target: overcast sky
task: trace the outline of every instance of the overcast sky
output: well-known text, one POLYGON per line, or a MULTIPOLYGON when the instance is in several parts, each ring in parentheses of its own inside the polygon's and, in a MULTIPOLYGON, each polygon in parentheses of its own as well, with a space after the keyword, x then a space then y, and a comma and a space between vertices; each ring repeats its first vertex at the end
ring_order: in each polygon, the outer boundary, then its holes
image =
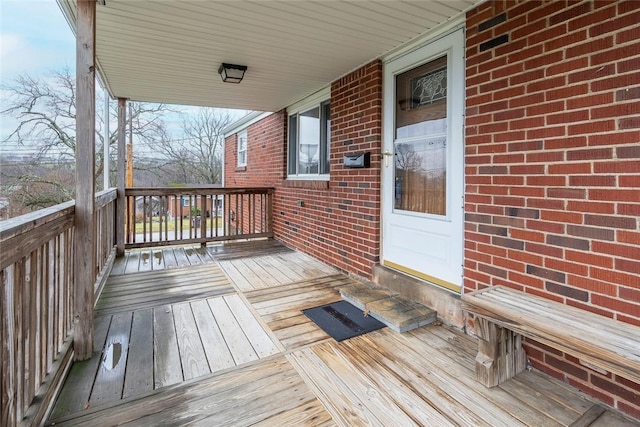
MULTIPOLYGON (((41 77, 53 70, 58 70, 68 67, 74 72, 75 68, 75 38, 55 0, 0 0, 0 80, 3 85, 11 83, 15 78, 24 73, 28 73, 35 78, 41 77)), ((0 141, 4 141, 10 132, 15 128, 16 122, 10 117, 0 116, 0 141)), ((4 149, 14 150, 15 146, 3 142, 4 149)))
POLYGON ((55 0, 1 0, 0 5, 1 27, 0 42, 0 62, 1 77, 3 84, 24 72, 28 72, 34 76, 41 75, 52 69, 60 69, 67 66, 75 70, 75 38, 55 0))
MULTIPOLYGON (((41 77, 53 70, 62 70, 65 66, 75 73, 75 37, 55 0, 0 0, 0 83, 5 84, 9 83, 21 74, 27 72, 34 78, 41 77)), ((10 118, 0 116, 0 142, 13 130, 16 123, 10 118)), ((181 116, 172 115, 165 120, 172 135, 179 139, 181 116)), ((196 112, 199 107, 178 107, 186 112, 196 112)), ((234 111, 233 116, 239 118, 246 112, 234 111)), ((14 148, 5 144, 0 149, 9 149, 14 148)))

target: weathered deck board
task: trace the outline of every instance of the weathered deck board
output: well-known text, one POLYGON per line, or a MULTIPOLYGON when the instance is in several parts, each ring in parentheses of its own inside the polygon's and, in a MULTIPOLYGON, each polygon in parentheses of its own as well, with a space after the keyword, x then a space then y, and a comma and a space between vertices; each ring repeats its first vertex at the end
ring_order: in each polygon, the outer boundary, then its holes
MULTIPOLYGON (((173 249, 173 254, 176 260, 177 266, 177 268, 187 267, 191 265, 191 262, 187 256, 185 252, 185 248, 183 247, 176 247, 174 248, 173 249)), ((166 248, 163 250, 167 251, 171 248, 166 248)))
POLYGON ((244 278, 246 283, 250 284, 253 289, 257 289, 269 287, 267 283, 264 279, 264 270, 260 271, 254 271, 253 267, 256 265, 247 265, 247 260, 241 259, 236 259, 228 261, 222 261, 221 265, 224 269, 230 263, 244 278))
POLYGON ((232 242, 220 244, 211 244, 206 247, 186 245, 151 249, 137 249, 127 251, 123 257, 116 260, 112 269, 111 276, 142 272, 184 267, 219 261, 294 252, 278 241, 268 239, 244 242, 232 242))
POLYGON ((132 312, 127 313, 121 313, 113 316, 101 362, 99 366, 95 382, 101 385, 93 388, 89 402, 93 407, 107 402, 120 399, 122 395, 128 351, 128 345, 132 319, 132 312))
MULTIPOLYGON (((221 247, 171 249, 169 256, 162 251, 162 272, 153 268, 149 272, 111 276, 103 295, 101 317, 96 317, 96 358, 74 365, 49 422, 58 425, 235 425, 294 425, 331 426, 372 425, 553 426, 570 425, 576 421, 615 426, 636 425, 611 410, 595 414, 592 401, 574 389, 536 371, 525 372, 498 387, 488 389, 475 381, 474 360, 477 350, 476 340, 454 329, 429 325, 401 335, 385 329, 337 344, 303 314, 301 310, 341 299, 338 289, 355 281, 312 259, 266 240, 221 247), (100 344, 124 341, 128 323, 131 337, 121 355, 128 362, 122 378, 119 364, 114 372, 101 372, 100 344), (189 261, 191 267, 179 268, 189 261)), ((133 256, 130 271, 147 268, 140 254, 133 256)), ((118 266, 122 273, 128 269, 127 262, 118 266)))
POLYGON ((285 347, 290 350, 325 340, 330 337, 302 313, 302 310, 341 300, 338 288, 354 282, 350 279, 343 275, 334 275, 326 276, 264 289, 260 289, 243 293, 247 299, 285 347))
POLYGON ((185 267, 214 262, 213 257, 208 253, 207 248, 195 247, 179 247, 172 247, 149 249, 138 249, 127 251, 123 257, 116 259, 111 274, 112 277, 131 273, 155 271, 176 268, 185 267))
POLYGON ((283 262, 283 260, 273 255, 269 255, 262 258, 262 262, 273 267, 275 269, 279 271, 284 277, 281 283, 285 283, 288 281, 292 282, 296 282, 304 279, 304 276, 298 272, 288 266, 286 262, 283 262))
POLYGON ((330 425, 327 414, 320 402, 284 358, 280 356, 260 363, 247 366, 240 371, 230 371, 195 382, 178 386, 169 387, 138 399, 131 399, 115 408, 111 407, 87 411, 83 416, 75 418, 66 417, 57 421, 56 426, 111 425, 126 423, 133 425, 189 425, 216 426, 230 425, 237 426, 247 426, 262 422, 266 425, 274 425, 269 422, 272 417, 295 420, 296 424, 288 425, 330 425))
POLYGON ((232 262, 228 261, 220 264, 221 268, 225 271, 226 274, 234 284, 237 289, 243 292, 250 291, 255 289, 254 285, 247 279, 244 276, 232 262))
POLYGON ((173 321, 173 311, 171 305, 158 307, 153 310, 154 316, 154 388, 157 388, 177 383, 182 381, 183 377, 176 333, 173 321))
POLYGON ((249 258, 271 254, 286 253, 294 252, 277 240, 269 239, 263 239, 244 242, 232 242, 215 245, 211 245, 207 247, 209 253, 214 258, 219 261, 241 258, 249 258))
POLYGON ((245 335, 225 301, 221 298, 207 300, 215 317, 218 325, 224 337, 228 347, 232 355, 236 365, 250 362, 258 359, 258 355, 245 335))
POLYGON ((224 296, 225 301, 235 317, 239 325, 251 344, 254 350, 261 359, 280 352, 277 346, 272 340, 238 295, 224 296))
POLYGON ((530 372, 524 372, 512 380, 515 382, 525 384, 531 389, 535 390, 536 393, 542 393, 545 397, 554 401, 558 404, 571 409, 579 415, 589 410, 593 404, 592 402, 579 395, 575 394, 571 388, 561 383, 559 384, 548 377, 540 375, 535 375, 530 372))
POLYGON ((604 413, 591 424, 591 427, 608 427, 612 426, 621 427, 638 427, 640 423, 632 420, 627 419, 619 414, 608 411, 604 413))
POLYGON ((214 264, 205 264, 192 267, 110 277, 96 307, 96 316, 102 316, 119 312, 150 308, 155 306, 205 298, 232 293, 235 290, 222 271, 214 264))
POLYGON ((152 271, 154 266, 153 257, 153 253, 151 249, 146 249, 141 251, 140 252, 139 257, 132 257, 127 264, 127 272, 130 273, 134 272, 137 264, 137 272, 143 272, 152 271), (131 261, 135 261, 137 258, 137 263, 131 261))
MULTIPOLYGON (((461 367, 465 368, 467 373, 475 371, 474 359, 477 351, 477 343, 469 336, 457 333, 447 328, 429 328, 412 333, 430 346, 435 346, 442 353, 458 363, 461 367), (427 331, 443 341, 434 341, 430 335, 424 332, 427 331)), ((530 389, 534 390, 536 395, 543 394, 543 400, 552 401, 561 406, 568 408, 577 414, 585 413, 594 404, 582 395, 576 393, 574 389, 547 376, 525 371, 510 381, 527 385, 530 389)), ((509 391, 508 384, 504 389, 509 391)))
POLYGON ((180 353, 180 357, 184 379, 187 380, 205 375, 211 372, 191 308, 190 303, 182 303, 173 305, 174 317, 174 322, 178 339, 178 346, 180 353))
POLYGON ((206 249, 200 246, 193 247, 186 247, 182 248, 187 259, 192 265, 214 262, 213 258, 210 255, 206 249))
POLYGON ((260 256, 250 259, 235 258, 228 260, 220 261, 220 266, 242 292, 249 292, 253 290, 266 289, 303 280, 307 280, 337 274, 336 270, 306 255, 289 251, 266 256, 260 256))
MULTIPOLYGON (((419 339, 410 341, 415 345, 400 354, 394 355, 405 363, 411 363, 416 369, 434 373, 435 387, 444 391, 459 402, 482 402, 474 411, 480 414, 484 419, 494 419, 494 425, 508 426, 513 425, 539 425, 552 426, 560 424, 545 415, 537 411, 515 398, 499 387, 488 389, 476 381, 472 368, 473 359, 465 359, 463 364, 451 351, 447 354, 442 350, 448 347, 449 343, 431 338, 430 327, 415 330, 407 334, 419 339), (457 375, 451 376, 447 375, 443 377, 438 372, 454 371, 457 375)), ((381 348, 386 349, 399 343, 405 344, 404 336, 386 335, 380 339, 381 348)))
POLYGON ((247 258, 242 260, 244 265, 254 273, 257 277, 263 283, 266 288, 282 284, 282 276, 276 273, 277 277, 276 277, 269 273, 274 270, 267 270, 263 268, 261 263, 259 263, 260 259, 256 260, 256 259, 247 258))
POLYGON ((123 398, 136 395, 153 390, 154 383, 153 376, 153 313, 151 308, 134 312, 132 325, 127 364, 127 372, 125 379, 123 394, 123 398))
POLYGON ((178 263, 176 255, 176 251, 171 248, 163 248, 162 250, 157 252, 162 253, 162 257, 164 261, 166 269, 170 269, 179 267, 179 263, 178 263))
POLYGON ((429 384, 423 381, 412 371, 405 371, 402 365, 387 359, 378 352, 361 352, 359 342, 344 346, 343 351, 360 366, 359 371, 364 375, 378 388, 387 390, 394 403, 407 415, 414 417, 416 421, 422 425, 442 425, 454 423, 460 425, 491 426, 490 422, 481 418, 468 408, 457 405, 455 401, 442 393, 435 393, 429 389, 429 384), (424 400, 431 404, 425 409, 424 400))
POLYGON ((296 264, 304 274, 305 277, 318 277, 337 273, 337 270, 310 256, 301 252, 296 251, 289 255, 278 254, 278 257, 288 262, 296 264))
POLYGON ((62 417, 72 413, 80 412, 89 406, 89 399, 90 395, 101 358, 102 351, 104 346, 111 321, 111 317, 96 318, 95 324, 94 339, 94 355, 91 359, 74 363, 59 395, 50 417, 53 419, 62 417))
POLYGON ((195 301, 191 303, 194 316, 204 347, 211 372, 215 372, 235 366, 234 360, 214 317, 210 307, 204 299, 200 301, 195 301))

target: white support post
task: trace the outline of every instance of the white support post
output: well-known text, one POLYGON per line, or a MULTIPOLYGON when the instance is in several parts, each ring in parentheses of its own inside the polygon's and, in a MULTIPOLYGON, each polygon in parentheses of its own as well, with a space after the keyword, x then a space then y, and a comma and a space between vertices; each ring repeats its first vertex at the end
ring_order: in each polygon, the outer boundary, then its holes
POLYGON ((118 118, 117 139, 118 143, 117 148, 117 203, 116 234, 116 253, 119 257, 124 255, 125 251, 125 237, 126 205, 127 201, 125 196, 126 164, 126 99, 122 98, 118 98, 118 118))
POLYGON ((104 134, 103 138, 104 142, 103 151, 103 190, 110 188, 110 125, 109 102, 109 95, 107 90, 105 86, 104 91, 104 134))

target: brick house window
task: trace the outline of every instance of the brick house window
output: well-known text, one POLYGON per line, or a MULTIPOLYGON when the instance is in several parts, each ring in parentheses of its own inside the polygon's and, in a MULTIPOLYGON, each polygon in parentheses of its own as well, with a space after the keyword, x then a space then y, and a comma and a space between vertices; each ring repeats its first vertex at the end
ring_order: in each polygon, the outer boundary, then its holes
POLYGON ((288 164, 287 169, 289 178, 300 178, 305 179, 323 177, 328 177, 329 173, 330 137, 330 104, 328 100, 317 105, 289 115, 288 146, 288 164))
POLYGON ((242 130, 244 131, 239 132, 237 138, 237 167, 245 167, 247 164, 247 138, 248 140, 247 130, 242 130))

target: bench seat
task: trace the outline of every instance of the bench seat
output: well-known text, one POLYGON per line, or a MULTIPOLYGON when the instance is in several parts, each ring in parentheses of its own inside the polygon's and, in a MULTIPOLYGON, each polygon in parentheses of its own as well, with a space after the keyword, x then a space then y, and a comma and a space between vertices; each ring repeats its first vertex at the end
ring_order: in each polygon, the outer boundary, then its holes
POLYGON ((475 327, 479 340, 479 352, 476 358, 476 378, 490 388, 521 372, 526 366, 526 357, 521 346, 521 335, 578 358, 584 362, 596 366, 640 385, 640 327, 618 321, 583 310, 503 286, 492 286, 462 296, 462 308, 475 316, 475 327))

